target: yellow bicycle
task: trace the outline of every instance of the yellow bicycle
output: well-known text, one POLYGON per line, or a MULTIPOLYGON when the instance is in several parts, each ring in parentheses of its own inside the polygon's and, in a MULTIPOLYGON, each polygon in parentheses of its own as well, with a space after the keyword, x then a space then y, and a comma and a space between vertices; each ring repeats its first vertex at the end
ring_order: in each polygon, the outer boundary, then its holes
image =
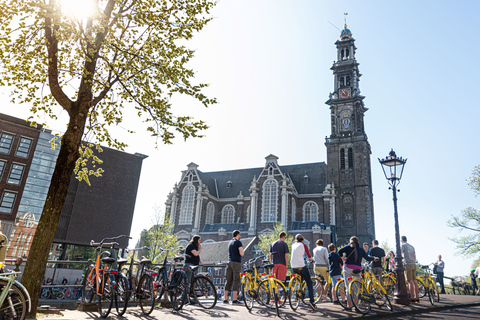
POLYGON ((241 274, 241 291, 244 298, 244 304, 248 310, 252 310, 255 301, 256 299, 258 303, 263 304, 263 300, 259 298, 259 293, 260 283, 266 275, 266 273, 259 274, 257 269, 261 267, 256 265, 256 261, 265 257, 264 255, 251 259, 244 264, 244 270, 241 274))
POLYGON ((349 285, 349 294, 354 306, 361 314, 367 314, 371 309, 371 304, 373 303, 381 307, 385 305, 391 312, 393 309, 390 300, 385 290, 378 279, 374 275, 367 271, 363 270, 353 270, 353 273, 361 276, 360 278, 348 277, 349 285))
POLYGON ((421 286, 423 286, 425 291, 428 296, 429 300, 432 305, 436 302, 440 302, 440 290, 438 287, 434 278, 431 274, 430 272, 429 265, 422 265, 421 267, 424 271, 424 276, 421 276, 417 277, 417 281, 419 281, 419 290, 421 286))

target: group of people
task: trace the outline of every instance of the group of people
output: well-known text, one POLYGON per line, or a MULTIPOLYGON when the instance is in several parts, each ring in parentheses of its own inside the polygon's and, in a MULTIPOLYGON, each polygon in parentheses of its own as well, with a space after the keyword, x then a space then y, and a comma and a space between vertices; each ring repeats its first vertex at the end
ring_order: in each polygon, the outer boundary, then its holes
MULTIPOLYGON (((288 246, 285 242, 286 232, 281 232, 278 239, 270 245, 270 258, 274 266, 272 272, 279 281, 286 281, 288 262, 290 263, 291 272, 302 276, 306 283, 309 295, 309 305, 312 309, 316 310, 312 280, 304 256, 308 258, 314 266, 315 274, 321 274, 325 280, 331 279, 333 304, 339 304, 334 288, 339 277, 344 277, 345 285, 348 287, 350 277, 357 276, 353 271, 361 269, 366 262, 371 262, 371 267, 374 275, 380 279, 384 269, 393 273, 395 265, 395 258, 392 250, 387 253, 379 246, 378 240, 372 240, 372 249, 367 242, 361 246, 356 236, 351 237, 348 244, 337 250, 334 244, 330 243, 327 247, 323 247, 323 239, 318 239, 312 255, 301 234, 297 234, 290 253, 288 246)), ((242 258, 245 254, 239 229, 232 232, 232 238, 228 245, 228 262, 226 270, 226 282, 221 291, 224 297, 223 303, 229 303, 229 293, 231 293, 232 304, 240 304, 238 298, 242 258)), ((416 280, 416 256, 414 247, 408 243, 406 236, 401 237, 407 287, 412 302, 419 302, 419 289, 416 280)), ((201 264, 200 255, 202 249, 200 236, 195 235, 186 248, 186 265, 196 265, 201 264)), ((435 263, 437 278, 441 285, 442 293, 445 293, 443 283, 443 273, 444 263, 439 255, 439 260, 435 263)), ((327 299, 328 281, 326 281, 324 286, 318 283, 315 289, 321 299, 327 299)), ((347 310, 352 310, 352 303, 347 290, 347 310)), ((186 275, 191 280, 191 273, 186 275)))

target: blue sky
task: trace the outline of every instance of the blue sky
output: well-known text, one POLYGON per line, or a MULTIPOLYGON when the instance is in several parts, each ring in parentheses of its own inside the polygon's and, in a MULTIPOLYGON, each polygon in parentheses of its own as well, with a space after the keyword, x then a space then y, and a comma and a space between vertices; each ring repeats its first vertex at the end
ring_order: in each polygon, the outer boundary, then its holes
MULTIPOLYGON (((357 51, 356 56, 362 76, 360 86, 368 110, 365 116, 365 127, 372 149, 372 165, 376 237, 394 247, 394 233, 392 196, 377 159, 385 157, 392 147, 401 156, 408 159, 398 196, 400 231, 417 250, 417 259, 423 264, 432 263, 440 252, 444 258, 447 276, 468 274, 473 259, 464 260, 454 254, 454 244, 447 238, 455 235, 457 231, 446 226, 448 218, 469 206, 480 208, 480 202, 468 188, 466 180, 474 166, 480 163, 480 152, 478 146, 480 112, 476 100, 480 67, 478 38, 480 1, 349 1, 221 0, 211 13, 215 18, 187 45, 197 51, 191 65, 196 71, 198 81, 210 83, 207 94, 218 99, 219 103, 207 109, 192 99, 183 97, 173 100, 175 110, 203 119, 211 126, 204 139, 177 140, 174 145, 154 148, 154 140, 143 133, 139 123, 137 135, 129 135, 119 127, 115 133, 129 143, 128 153, 139 152, 150 156, 144 162, 135 212, 132 236, 149 226, 155 204, 162 206, 169 192, 188 163, 195 162, 203 172, 264 166, 267 154, 278 155, 280 165, 326 161, 325 136, 330 135, 330 110, 324 103, 333 89, 332 63, 336 58, 335 42, 340 32, 332 26, 343 27, 344 12, 348 12, 347 23, 356 41, 357 51)), ((2 112, 23 117, 27 108, 22 106, 1 108, 2 112)), ((6 101, 6 92, 3 88, 2 100, 6 101)), ((61 130, 60 123, 51 128, 61 130)))

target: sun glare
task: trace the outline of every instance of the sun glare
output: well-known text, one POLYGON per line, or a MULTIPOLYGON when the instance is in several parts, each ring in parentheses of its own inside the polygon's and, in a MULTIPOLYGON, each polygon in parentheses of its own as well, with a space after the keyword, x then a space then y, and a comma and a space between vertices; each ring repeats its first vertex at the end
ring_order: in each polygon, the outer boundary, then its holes
POLYGON ((81 19, 89 17, 94 15, 95 11, 96 1, 92 0, 60 0, 60 2, 62 9, 65 14, 73 16, 76 18, 81 19))

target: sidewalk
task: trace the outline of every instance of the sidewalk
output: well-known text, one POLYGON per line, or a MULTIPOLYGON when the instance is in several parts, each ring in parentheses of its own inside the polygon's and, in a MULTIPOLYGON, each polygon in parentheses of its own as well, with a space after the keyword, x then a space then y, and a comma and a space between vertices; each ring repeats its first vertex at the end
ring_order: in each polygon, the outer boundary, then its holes
MULTIPOLYGON (((287 302, 285 307, 280 309, 280 319, 292 320, 297 319, 341 319, 356 318, 381 319, 435 311, 439 311, 447 309, 474 306, 480 306, 480 296, 450 295, 440 295, 440 302, 433 306, 428 302, 428 298, 424 298, 418 303, 408 306, 393 305, 393 311, 389 311, 385 307, 381 308, 373 305, 369 314, 365 316, 353 311, 344 311, 340 306, 329 303, 323 302, 317 305, 318 309, 314 312, 309 307, 302 305, 296 311, 292 311, 287 302)), ((244 305, 229 305, 219 302, 212 310, 205 310, 196 306, 186 306, 178 313, 174 313, 169 309, 156 308, 149 317, 143 315, 139 307, 130 307, 122 318, 127 320, 141 318, 158 319, 191 320, 198 319, 205 320, 213 318, 234 319, 243 320, 267 318, 276 318, 275 310, 271 310, 256 304, 251 312, 246 309, 244 305)), ((42 320, 72 320, 95 319, 102 319, 97 312, 84 312, 69 310, 64 310, 60 315, 54 314, 39 314, 37 319, 42 320)), ((114 306, 112 312, 108 319, 121 319, 113 312, 115 308, 114 306)))

